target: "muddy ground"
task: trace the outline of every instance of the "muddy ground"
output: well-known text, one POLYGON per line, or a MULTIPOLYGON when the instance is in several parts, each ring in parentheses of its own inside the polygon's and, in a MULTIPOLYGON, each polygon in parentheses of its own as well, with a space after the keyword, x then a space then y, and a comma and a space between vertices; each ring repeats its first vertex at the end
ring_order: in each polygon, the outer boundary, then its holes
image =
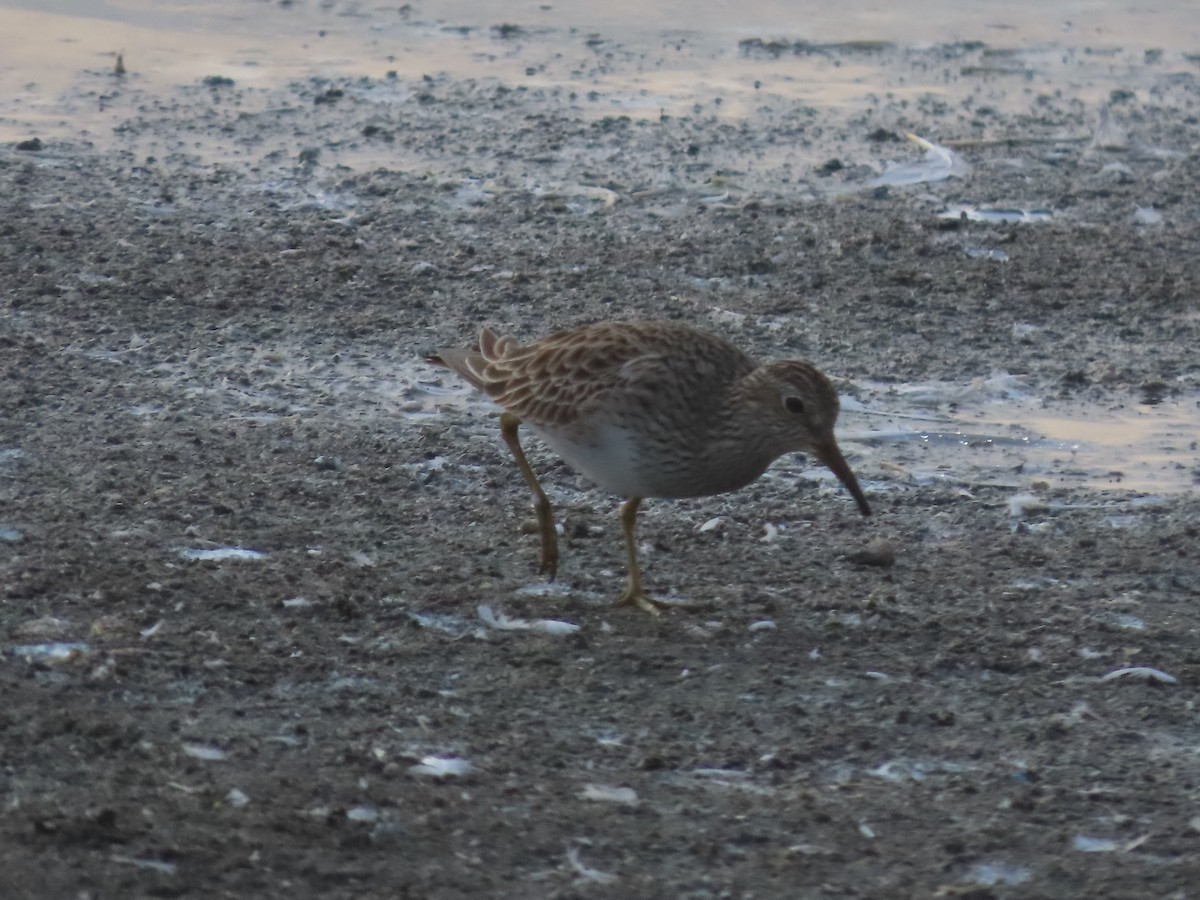
MULTIPOLYGON (((684 116, 599 115, 580 94, 442 77, 315 82, 253 91, 219 81, 152 98, 98 70, 79 89, 130 107, 123 131, 103 141, 60 138, 0 149, 0 468, 3 592, 0 596, 0 864, 6 897, 1195 897, 1200 880, 1200 505, 1194 488, 1140 502, 1121 491, 1087 493, 1012 472, 1013 488, 908 477, 883 444, 843 442, 876 508, 872 520, 795 458, 734 496, 647 504, 641 521, 649 589, 705 608, 654 617, 609 606, 624 576, 615 503, 535 447, 565 530, 559 584, 540 588, 526 489, 497 438, 494 411, 419 359, 490 324, 526 337, 586 321, 665 316, 717 331, 760 355, 809 358, 854 396, 856 382, 969 381, 1005 369, 1047 397, 1122 404, 1196 390, 1200 336, 1200 72, 1183 67, 1154 89, 1112 95, 1103 115, 1066 95, 1027 95, 1027 108, 883 100, 870 116, 770 103, 738 120, 706 101, 684 116), (870 187, 883 161, 921 155, 893 138, 905 129, 959 144, 969 177, 909 187, 870 187), (1050 222, 992 225, 936 217, 954 203, 1053 210, 1050 222), (510 617, 574 622, 570 635, 490 628, 478 617, 481 604, 510 617), (772 169, 770 148, 783 142, 810 147, 818 165, 772 169), (362 148, 404 164, 355 168, 339 155, 362 148), (261 559, 189 559, 186 551, 254 549, 261 559), (855 561, 879 540, 894 548, 893 566, 855 561), (466 760, 471 770, 432 775, 438 760, 466 760), (1017 489, 1045 500, 1011 509, 1017 489), (966 252, 1002 248, 1007 262, 966 252)), ((979 47, 929 49, 937 66, 979 47)), ((1197 472, 1194 442, 1175 464, 1197 472)))

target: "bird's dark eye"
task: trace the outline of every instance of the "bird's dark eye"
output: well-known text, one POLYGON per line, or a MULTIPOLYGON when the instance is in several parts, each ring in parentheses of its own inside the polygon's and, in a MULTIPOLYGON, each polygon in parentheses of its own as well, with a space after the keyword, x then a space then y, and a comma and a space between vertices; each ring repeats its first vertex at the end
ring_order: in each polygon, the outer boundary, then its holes
POLYGON ((802 414, 805 410, 805 405, 803 400, 796 396, 788 396, 784 402, 785 408, 789 411, 796 414, 802 414))

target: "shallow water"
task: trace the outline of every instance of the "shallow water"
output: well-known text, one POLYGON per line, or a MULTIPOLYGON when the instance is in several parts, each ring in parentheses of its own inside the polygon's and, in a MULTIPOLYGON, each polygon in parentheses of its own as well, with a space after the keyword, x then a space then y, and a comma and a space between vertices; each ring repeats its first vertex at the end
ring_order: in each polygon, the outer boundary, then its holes
POLYGON ((1113 90, 1161 89, 1164 75, 1193 68, 1185 55, 1200 47, 1200 19, 1189 0, 1162 0, 1133 8, 1118 2, 1061 5, 933 0, 893 7, 867 2, 805 7, 767 0, 736 4, 721 2, 636 4, 455 2, 376 9, 350 2, 281 4, 230 2, 167 4, 148 1, 3 0, 0 14, 0 140, 78 135, 107 144, 113 128, 132 112, 126 101, 132 89, 161 92, 216 76, 250 86, 279 85, 294 79, 397 75, 400 81, 446 73, 457 79, 496 79, 516 88, 575 91, 594 115, 652 116, 687 113, 698 101, 734 118, 774 100, 869 111, 882 95, 900 99, 931 93, 953 103, 970 96, 997 107, 1026 104, 1036 94, 1064 91, 1091 105, 1105 100, 1113 90), (112 74, 119 53, 128 74, 119 80, 112 74))
POLYGON ((875 461, 899 467, 918 481, 948 480, 968 486, 975 484, 1005 485, 1019 489, 1042 483, 1052 488, 1071 487, 1156 494, 1194 491, 1200 483, 1200 395, 1166 398, 1152 406, 1132 398, 1126 403, 1063 399, 1048 400, 1015 392, 992 398, 982 391, 964 396, 961 385, 901 385, 871 397, 865 404, 849 401, 843 419, 844 444, 860 441, 872 447, 875 461))

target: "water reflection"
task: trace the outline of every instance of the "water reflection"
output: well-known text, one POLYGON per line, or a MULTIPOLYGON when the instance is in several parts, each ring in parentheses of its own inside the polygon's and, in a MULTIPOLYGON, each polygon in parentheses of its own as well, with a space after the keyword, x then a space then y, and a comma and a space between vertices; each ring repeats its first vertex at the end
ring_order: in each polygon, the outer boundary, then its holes
POLYGON ((508 85, 603 94, 590 110, 640 116, 686 113, 695 103, 718 104, 721 116, 745 116, 772 98, 825 107, 872 107, 883 95, 901 99, 930 91, 952 102, 977 94, 992 103, 1027 102, 1029 93, 1067 89, 1087 102, 1099 102, 1116 89, 1133 92, 1163 72, 1187 64, 1181 55, 1200 46, 1200 23, 1191 0, 1169 0, 1133 9, 1119 2, 1090 3, 1084 16, 1070 18, 1054 4, 979 2, 968 5, 940 0, 915 4, 842 3, 826 6, 766 0, 738 4, 713 0, 649 4, 584 2, 420 2, 385 8, 346 2, 247 3, 231 0, 181 4, 131 0, 0 0, 0 141, 28 137, 31 131, 104 140, 123 112, 112 74, 119 53, 123 53, 129 81, 141 90, 160 91, 215 75, 233 79, 240 85, 277 85, 305 77, 382 77, 391 70, 404 80, 445 72, 457 79, 497 79, 508 85))

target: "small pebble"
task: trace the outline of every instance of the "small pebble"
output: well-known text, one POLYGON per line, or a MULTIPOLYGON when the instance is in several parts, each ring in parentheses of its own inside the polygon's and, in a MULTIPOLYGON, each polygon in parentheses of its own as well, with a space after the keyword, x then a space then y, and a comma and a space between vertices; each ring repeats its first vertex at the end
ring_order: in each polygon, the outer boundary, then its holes
POLYGON ((846 555, 846 560, 859 565, 886 568, 895 565, 896 551, 894 544, 884 538, 870 542, 864 549, 846 555))

